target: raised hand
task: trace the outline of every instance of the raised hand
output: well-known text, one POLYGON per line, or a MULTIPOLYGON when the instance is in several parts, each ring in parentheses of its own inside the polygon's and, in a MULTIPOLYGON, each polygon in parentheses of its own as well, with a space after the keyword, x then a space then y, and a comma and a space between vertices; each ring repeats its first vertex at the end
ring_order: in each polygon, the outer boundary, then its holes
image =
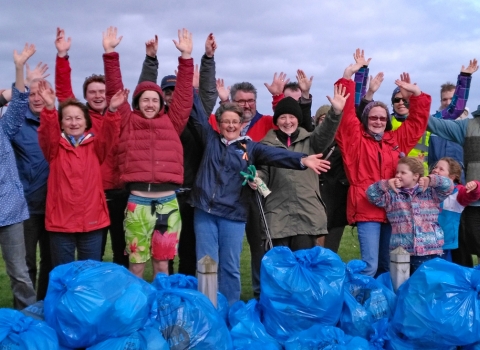
POLYGON ((384 74, 383 72, 379 72, 375 77, 370 76, 368 90, 374 93, 379 89, 384 79, 384 74))
POLYGON ((55 46, 57 50, 57 56, 62 57, 66 56, 71 46, 71 38, 65 39, 65 33, 64 29, 57 27, 57 32, 55 42, 55 46))
POLYGON ((123 37, 124 36, 117 37, 117 28, 112 26, 108 28, 107 28, 106 32, 103 32, 103 38, 102 42, 104 49, 105 53, 109 53, 114 52, 116 47, 121 41, 123 37))
POLYGON ((307 167, 311 169, 316 173, 319 174, 322 172, 327 172, 330 168, 330 162, 327 160, 320 159, 323 157, 323 154, 315 154, 301 159, 302 164, 307 167))
POLYGON ((297 72, 297 76, 296 76, 300 90, 302 91, 302 95, 305 95, 304 98, 309 98, 309 92, 313 81, 313 77, 312 75, 309 79, 303 70, 298 69, 297 72))
POLYGON ((128 100, 128 96, 131 90, 125 89, 124 90, 120 90, 112 97, 110 101, 109 110, 112 112, 116 112, 119 106, 123 104, 124 102, 128 100))
POLYGON ((416 84, 412 84, 408 73, 402 73, 400 77, 400 79, 395 80, 395 84, 400 88, 400 91, 402 95, 405 99, 409 100, 412 94, 415 96, 419 96, 421 94, 421 90, 420 89, 416 84))
POLYGON ((357 62, 358 63, 348 65, 344 71, 343 78, 350 80, 353 75, 363 66, 362 64, 357 62))
POLYGON ((421 187, 422 188, 422 192, 425 192, 430 183, 430 179, 427 175, 427 177, 420 177, 419 181, 418 182, 419 187, 421 187))
POLYGON ((199 87, 199 80, 200 76, 199 72, 199 68, 198 64, 195 64, 194 71, 193 79, 192 84, 193 88, 198 89, 199 87))
POLYGON ((333 108, 336 115, 337 115, 341 114, 344 108, 347 99, 350 95, 351 94, 346 94, 346 87, 345 87, 341 84, 334 86, 334 97, 327 96, 327 98, 332 105, 332 109, 333 108))
POLYGON ((191 53, 193 49, 193 44, 192 33, 187 30, 188 29, 183 28, 182 30, 178 30, 178 42, 174 39, 173 41, 176 47, 181 53, 181 57, 185 59, 187 59, 191 58, 191 53))
POLYGON ((277 77, 277 73, 275 71, 273 79, 272 84, 264 83, 267 89, 272 95, 272 96, 276 96, 282 94, 285 84, 287 84, 290 80, 286 78, 286 73, 280 72, 280 73, 277 77))
POLYGON ((366 66, 368 66, 371 60, 371 58, 370 57, 367 61, 365 58, 364 54, 364 50, 362 49, 357 48, 354 54, 353 53, 353 57, 356 63, 361 64, 361 67, 366 66))
POLYGON ((32 70, 30 70, 30 67, 28 63, 26 63, 26 73, 25 86, 29 86, 31 82, 35 79, 43 79, 47 78, 50 74, 46 74, 49 65, 45 64, 42 65, 42 62, 39 62, 36 67, 32 70))
POLYGON ((47 109, 52 110, 55 108, 55 93, 54 91, 46 81, 43 80, 38 82, 38 90, 39 94, 43 100, 47 109))
POLYGON ((205 55, 210 58, 212 58, 217 48, 217 45, 213 33, 210 33, 207 38, 205 44, 205 55))
POLYGON ((229 85, 227 88, 225 88, 224 81, 223 79, 217 79, 216 82, 216 86, 218 94, 219 97, 221 102, 229 101, 230 87, 229 85))
POLYGON ((158 37, 156 34, 154 38, 155 39, 151 39, 146 42, 145 41, 146 51, 146 55, 150 57, 155 58, 157 54, 158 48, 158 37))
POLYGON ((465 186, 466 190, 466 193, 469 193, 477 189, 478 186, 476 181, 472 181, 468 182, 465 186))
POLYGON ((469 65, 465 68, 462 64, 461 73, 467 73, 472 74, 477 71, 479 67, 477 63, 478 63, 476 59, 475 58, 472 60, 470 60, 469 65))
POLYGON ((36 51, 35 45, 26 43, 21 53, 19 54, 16 49, 15 51, 14 49, 13 55, 15 66, 19 68, 21 67, 22 69, 26 62, 36 51))

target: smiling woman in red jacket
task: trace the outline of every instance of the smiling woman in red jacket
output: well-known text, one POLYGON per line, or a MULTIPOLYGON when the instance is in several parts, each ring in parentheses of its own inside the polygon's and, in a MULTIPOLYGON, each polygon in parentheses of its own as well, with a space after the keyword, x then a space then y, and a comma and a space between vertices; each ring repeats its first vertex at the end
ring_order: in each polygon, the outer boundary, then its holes
POLYGON ((405 99, 410 102, 410 109, 409 118, 396 130, 392 132, 387 105, 381 102, 371 102, 364 110, 360 119, 356 115, 354 103, 355 89, 355 83, 350 77, 364 65, 366 61, 357 60, 357 63, 346 68, 343 78, 335 83, 345 86, 350 96, 347 100, 339 127, 336 135, 336 139, 341 151, 347 177, 351 185, 348 191, 347 206, 347 219, 349 223, 357 225, 362 260, 367 263, 367 267, 361 273, 373 276, 389 270, 389 244, 391 232, 391 227, 387 220, 385 210, 374 206, 367 199, 366 190, 370 185, 382 179, 394 178, 398 160, 410 152, 425 131, 428 121, 431 102, 431 97, 421 92, 420 88, 416 85, 408 83, 409 79, 408 74, 404 73, 401 80, 395 81, 405 99))
POLYGON ((128 90, 119 90, 111 100, 101 131, 98 135, 88 132, 92 125, 87 106, 73 99, 62 102, 57 113, 55 109, 55 92, 44 81, 39 83, 39 92, 46 105, 41 114, 41 124, 38 130, 39 144, 50 167, 47 196, 45 225, 50 234, 50 241, 53 266, 75 261, 75 249, 77 250, 78 260, 101 260, 102 229, 110 224, 105 197, 102 186, 100 166, 114 143, 109 141, 118 137, 120 125, 120 117, 116 110, 128 98, 128 90))

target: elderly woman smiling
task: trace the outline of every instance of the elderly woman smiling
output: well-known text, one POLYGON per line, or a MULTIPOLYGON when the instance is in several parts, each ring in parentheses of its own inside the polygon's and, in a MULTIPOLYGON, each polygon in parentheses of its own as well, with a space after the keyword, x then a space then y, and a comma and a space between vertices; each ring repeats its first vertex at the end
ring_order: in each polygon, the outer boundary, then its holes
POLYGON ((346 86, 346 90, 350 95, 345 105, 343 118, 338 129, 336 140, 340 148, 345 166, 346 175, 351 185, 349 189, 347 203, 347 217, 349 224, 357 224, 361 256, 367 264, 364 274, 373 276, 389 270, 389 244, 391 232, 391 227, 387 220, 385 211, 369 203, 366 194, 366 189, 372 184, 382 179, 388 179, 394 177, 398 160, 410 152, 425 131, 428 120, 431 102, 431 97, 421 92, 420 88, 416 85, 400 80, 395 81, 404 99, 410 102, 410 110, 409 117, 397 130, 393 131, 387 106, 381 102, 372 102, 367 105, 359 120, 356 116, 354 102, 355 83, 351 80, 351 76, 362 67, 362 62, 358 62, 346 68, 343 78, 336 83, 346 86))
MULTIPOLYGON (((271 166, 261 166, 258 173, 272 193, 265 199, 265 215, 274 246, 287 246, 293 251, 301 249, 308 249, 314 247, 318 237, 321 245, 327 232, 327 219, 325 211, 325 206, 320 195, 318 176, 315 172, 310 170, 302 171, 278 168, 271 166)), ((302 120, 302 112, 298 102, 291 97, 287 97, 280 101, 276 107, 273 119, 279 130, 270 130, 261 142, 266 145, 308 154, 323 153, 333 141, 341 118, 346 99, 349 95, 345 93, 345 88, 340 85, 335 87, 333 98, 327 97, 332 105, 324 121, 311 133, 299 126, 302 120)))
POLYGON ((215 114, 218 125, 219 133, 212 129, 204 112, 195 108, 195 103, 191 116, 196 126, 205 149, 192 193, 191 202, 195 209, 194 221, 196 240, 196 251, 198 259, 208 255, 218 262, 219 266, 218 273, 219 290, 226 296, 230 304, 240 299, 240 256, 249 202, 253 200, 253 191, 248 186, 242 187, 243 177, 239 171, 246 171, 249 164, 262 164, 299 170, 310 168, 317 174, 328 169, 328 162, 320 159, 322 155, 310 155, 267 146, 254 142, 248 136, 240 136, 243 114, 242 109, 234 104, 226 103, 218 108, 215 114))

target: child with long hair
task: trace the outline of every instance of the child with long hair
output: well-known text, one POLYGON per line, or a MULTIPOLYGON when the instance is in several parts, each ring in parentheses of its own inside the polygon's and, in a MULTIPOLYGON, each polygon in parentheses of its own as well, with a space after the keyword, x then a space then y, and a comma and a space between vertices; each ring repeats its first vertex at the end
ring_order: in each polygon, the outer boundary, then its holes
POLYGON ((435 165, 431 173, 437 175, 439 175, 450 178, 454 183, 455 187, 451 195, 447 197, 441 205, 441 211, 438 220, 444 234, 443 258, 452 262, 451 250, 458 248, 459 229, 460 223, 460 217, 465 207, 471 203, 480 199, 480 182, 475 180, 469 182, 464 186, 460 183, 462 169, 460 164, 455 159, 448 157, 442 157, 435 165))
POLYGON ((379 207, 385 208, 388 220, 392 226, 392 233, 390 241, 390 251, 400 246, 411 254, 410 262, 410 270, 411 274, 424 262, 443 255, 444 233, 438 222, 438 218, 440 211, 440 205, 452 192, 454 188, 452 180, 443 176, 432 174, 426 177, 422 177, 424 170, 421 160, 416 157, 404 157, 399 160, 395 177, 391 179, 379 181, 369 186, 366 192, 368 200, 373 204, 379 207))

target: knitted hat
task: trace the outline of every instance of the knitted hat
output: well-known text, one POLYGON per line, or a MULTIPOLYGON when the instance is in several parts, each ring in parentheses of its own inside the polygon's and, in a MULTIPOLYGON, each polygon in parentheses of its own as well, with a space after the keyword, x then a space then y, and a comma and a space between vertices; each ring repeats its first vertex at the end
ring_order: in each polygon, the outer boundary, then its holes
POLYGON ((274 124, 277 125, 277 121, 280 116, 284 114, 290 114, 296 117, 299 123, 300 124, 302 120, 302 111, 299 104, 294 98, 290 97, 285 97, 276 105, 274 114, 273 119, 274 124))
POLYGON ((382 107, 386 112, 387 119, 385 131, 391 131, 392 129, 392 125, 388 108, 383 102, 377 101, 372 101, 366 106, 360 118, 360 120, 365 130, 368 130, 368 115, 372 108, 377 107, 382 107))
POLYGON ((330 109, 332 107, 329 105, 322 105, 322 106, 318 108, 315 114, 315 119, 317 119, 322 115, 326 115, 330 109))

